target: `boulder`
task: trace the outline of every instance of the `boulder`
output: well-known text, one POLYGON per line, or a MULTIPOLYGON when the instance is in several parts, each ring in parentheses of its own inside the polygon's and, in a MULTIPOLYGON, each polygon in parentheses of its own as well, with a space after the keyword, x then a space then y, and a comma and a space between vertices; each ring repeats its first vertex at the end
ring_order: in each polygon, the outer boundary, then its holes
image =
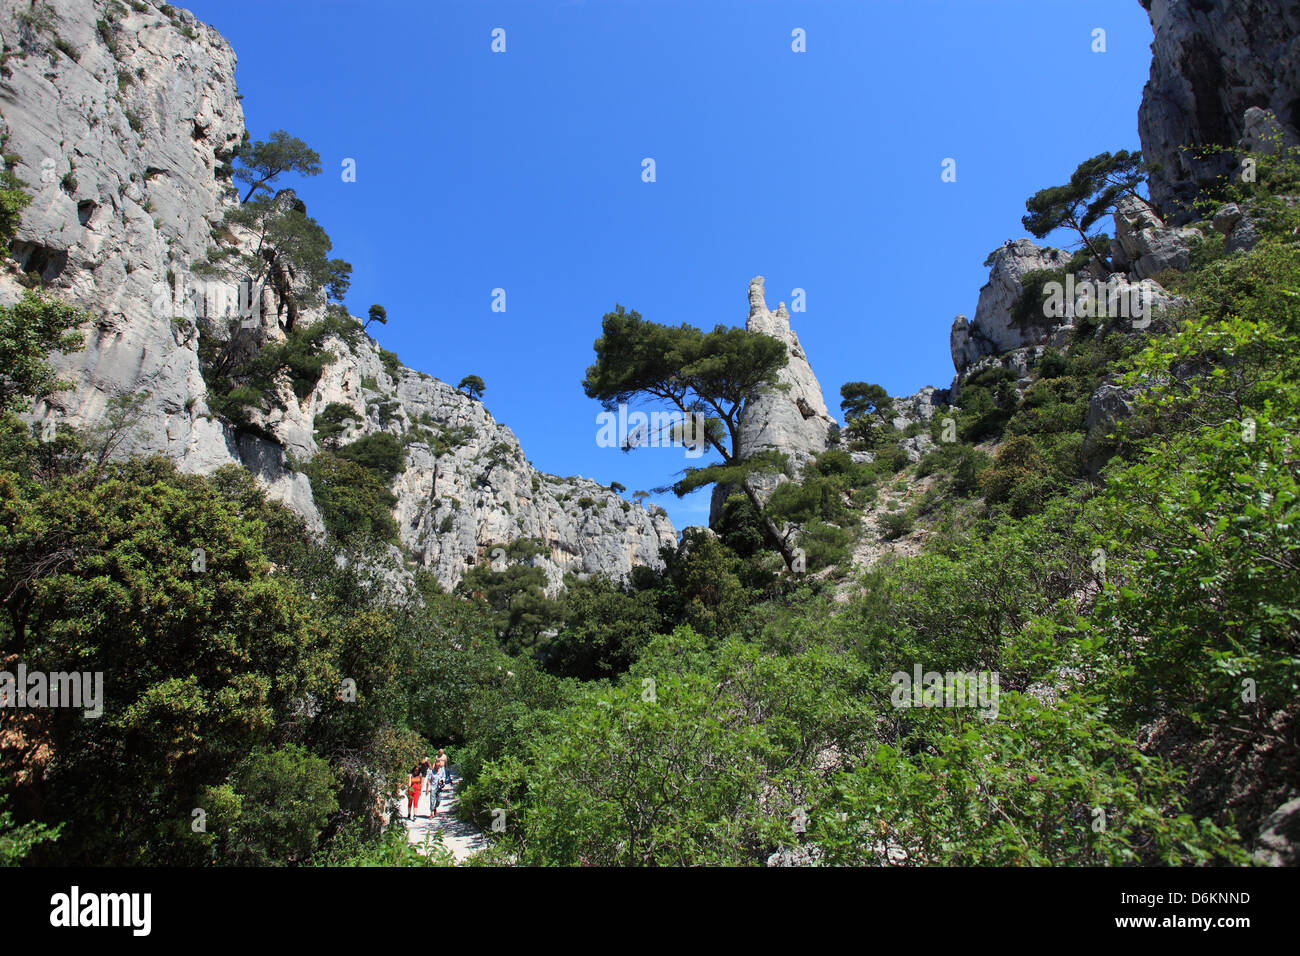
POLYGON ((1254 857, 1260 864, 1268 866, 1300 866, 1300 796, 1285 803, 1263 821, 1256 839, 1254 857))
POLYGON ((1149 204, 1137 197, 1125 196, 1118 201, 1113 216, 1117 243, 1122 251, 1122 261, 1129 265, 1129 274, 1136 279, 1146 279, 1168 270, 1186 271, 1190 267, 1191 247, 1201 239, 1199 231, 1190 227, 1168 227, 1149 204))

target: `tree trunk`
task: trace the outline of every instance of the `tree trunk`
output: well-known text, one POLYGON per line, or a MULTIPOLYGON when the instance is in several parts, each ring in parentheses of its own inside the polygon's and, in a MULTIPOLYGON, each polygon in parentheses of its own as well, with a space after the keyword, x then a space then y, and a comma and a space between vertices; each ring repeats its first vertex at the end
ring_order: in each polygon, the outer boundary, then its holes
POLYGON ((771 518, 766 514, 765 509, 759 500, 756 492, 750 485, 748 475, 741 482, 742 488, 764 527, 770 543, 780 552, 788 568, 793 570, 794 562, 797 556, 795 550, 781 533, 771 518))

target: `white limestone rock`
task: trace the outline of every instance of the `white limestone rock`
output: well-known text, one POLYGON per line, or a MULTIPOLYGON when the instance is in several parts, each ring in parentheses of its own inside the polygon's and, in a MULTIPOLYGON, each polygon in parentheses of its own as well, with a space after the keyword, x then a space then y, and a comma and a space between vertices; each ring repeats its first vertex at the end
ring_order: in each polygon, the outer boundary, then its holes
POLYGON ((1149 204, 1135 197, 1127 196, 1119 200, 1113 215, 1116 239, 1123 255, 1115 260, 1117 266, 1122 262, 1129 264, 1129 274, 1136 279, 1146 279, 1168 270, 1186 271, 1190 266, 1192 247, 1202 239, 1199 230, 1191 227, 1168 227, 1149 204))
POLYGON ((1062 250, 1039 247, 1029 240, 1021 239, 1007 242, 990 256, 990 278, 981 289, 974 318, 968 323, 964 315, 956 317, 950 335, 950 347, 955 368, 959 375, 980 358, 1046 342, 1069 325, 1068 321, 1055 321, 1046 316, 1036 317, 1034 321, 1021 325, 1012 320, 1012 310, 1022 294, 1024 276, 1033 271, 1064 269, 1071 256, 1062 250))
MULTIPOLYGON (((292 462, 309 462, 317 452, 314 418, 333 401, 347 404, 363 419, 344 438, 351 441, 381 429, 405 438, 422 420, 428 428, 471 427, 473 440, 436 461, 423 440, 409 444, 407 469, 393 483, 402 544, 449 589, 494 546, 522 537, 540 537, 549 551, 538 560, 555 590, 566 571, 625 578, 636 565, 662 566, 659 548, 677 546, 674 528, 660 508, 648 511, 587 479, 565 479, 539 473, 527 463, 514 435, 482 407, 445 384, 401 367, 391 376, 375 341, 326 340, 336 357, 304 400, 294 395, 286 375, 278 383, 280 407, 251 415, 253 429, 237 432, 210 415, 197 355, 201 335, 226 336, 223 326, 184 316, 174 293, 213 244, 212 231, 239 201, 226 164, 245 134, 234 78, 235 54, 221 36, 186 12, 92 0, 53 3, 58 18, 50 35, 27 35, 14 17, 28 0, 0 0, 0 37, 8 54, 0 73, 0 131, 33 195, 0 278, 0 304, 13 303, 37 273, 55 293, 91 313, 86 350, 57 358, 59 370, 75 387, 33 410, 80 426, 99 421, 113 395, 150 392, 136 439, 121 451, 172 457, 183 471, 203 474, 236 462, 255 474, 270 495, 303 516, 313 533, 324 532, 308 479, 292 462), (55 34, 78 52, 75 60, 54 48, 55 34)), ((268 290, 259 302, 257 327, 244 337, 250 350, 283 340, 287 331, 280 303, 268 290)), ((298 317, 304 326, 322 320, 323 310, 313 309, 298 317)))
MULTIPOLYGON (((749 287, 749 312, 746 322, 746 330, 776 338, 788 347, 788 364, 779 371, 776 384, 749 399, 743 410, 738 430, 736 454, 743 460, 763 451, 775 450, 786 454, 789 463, 788 474, 755 474, 749 482, 762 502, 786 478, 796 476, 804 463, 829 448, 830 429, 837 424, 828 411, 817 379, 793 329, 783 301, 774 312, 766 306, 763 276, 752 278, 749 287)), ((720 518, 727 495, 734 489, 719 487, 714 489, 710 512, 710 524, 720 518)))

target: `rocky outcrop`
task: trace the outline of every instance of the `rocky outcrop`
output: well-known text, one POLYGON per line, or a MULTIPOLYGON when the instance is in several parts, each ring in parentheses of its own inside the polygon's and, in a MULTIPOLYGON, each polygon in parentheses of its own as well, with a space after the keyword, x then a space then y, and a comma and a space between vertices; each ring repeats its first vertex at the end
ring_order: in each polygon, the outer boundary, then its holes
POLYGON ((1190 267, 1192 247, 1202 239, 1199 230, 1189 227, 1168 227, 1151 205, 1136 197, 1126 196, 1118 201, 1113 215, 1116 241, 1111 264, 1117 271, 1126 272, 1134 279, 1146 279, 1168 270, 1185 271, 1190 267))
POLYGON ((542 473, 529 464, 513 431, 495 421, 485 407, 445 383, 401 366, 390 376, 372 340, 356 346, 335 342, 341 359, 329 366, 305 406, 313 416, 334 402, 349 406, 362 422, 345 437, 348 442, 382 430, 406 441, 406 469, 396 478, 392 489, 398 500, 394 511, 403 545, 416 562, 430 569, 444 586, 454 586, 470 566, 492 560, 495 547, 522 538, 540 538, 547 551, 531 562, 545 569, 552 588, 558 588, 564 571, 624 578, 638 565, 661 567, 660 548, 677 546, 674 528, 661 508, 649 511, 592 480, 579 477, 564 478, 542 473), (453 431, 462 440, 439 456, 436 437, 453 431))
POLYGON ((52 23, 39 28, 22 25, 18 17, 31 6, 23 0, 0 2, 0 32, 7 54, 0 76, 0 112, 6 153, 17 157, 14 169, 32 193, 0 284, 0 301, 12 303, 37 273, 49 288, 93 314, 84 352, 59 359, 60 371, 76 385, 51 408, 38 410, 80 424, 97 419, 113 396, 148 390, 152 395, 133 451, 165 453, 189 470, 207 470, 240 458, 232 438, 208 417, 194 339, 178 338, 170 310, 160 314, 150 307, 172 271, 203 256, 211 242, 210 233, 233 200, 231 187, 218 171, 241 140, 245 128, 233 76, 236 56, 222 37, 181 10, 170 18, 151 5, 142 10, 99 2, 57 5, 52 23))
MULTIPOLYGON (((251 470, 274 497, 299 512, 316 532, 324 531, 307 476, 296 466, 318 454, 314 418, 332 402, 346 404, 360 417, 346 440, 385 430, 407 442, 407 469, 393 483, 403 548, 451 588, 472 564, 491 559, 493 547, 521 537, 540 537, 548 551, 534 560, 557 587, 564 571, 624 577, 637 564, 660 566, 659 548, 677 544, 673 526, 658 508, 654 514, 587 479, 546 476, 528 464, 513 433, 495 422, 481 404, 422 374, 386 365, 373 338, 325 340, 335 356, 310 394, 300 400, 284 375, 267 410, 252 413, 250 427, 237 430, 212 415, 198 359, 203 336, 223 336, 221 323, 197 321, 190 308, 194 265, 204 260, 227 211, 239 204, 229 162, 246 133, 234 79, 235 55, 224 39, 185 11, 153 3, 126 4, 104 0, 54 4, 49 22, 32 22, 28 0, 0 0, 0 36, 7 54, 0 68, 0 134, 32 196, 0 278, 0 303, 13 303, 36 280, 91 314, 84 351, 57 358, 60 374, 75 386, 32 411, 80 426, 97 421, 115 396, 149 392, 140 423, 122 452, 167 455, 186 471, 206 473, 233 462, 251 470), (460 446, 435 459, 428 442, 442 429, 465 429, 460 446)), ((265 289, 239 344, 252 350, 284 340, 288 327, 282 302, 265 289)), ((295 321, 307 327, 325 317, 322 309, 305 309, 295 321)), ((298 201, 286 190, 280 201, 298 201)))
POLYGON ((1250 251, 1258 241, 1259 233, 1256 220, 1235 203, 1229 203, 1219 208, 1212 219, 1212 226, 1214 230, 1224 235, 1224 252, 1229 253, 1237 251, 1250 251))
POLYGON ((1264 820, 1256 840, 1255 858, 1258 863, 1268 866, 1300 866, 1300 796, 1285 803, 1264 820))
POLYGON ((737 440, 739 456, 746 458, 760 451, 772 449, 803 457, 816 454, 826 449, 830 427, 836 423, 828 412, 820 387, 796 334, 790 325, 789 316, 782 301, 774 313, 766 308, 763 276, 752 279, 749 288, 749 312, 746 323, 747 330, 778 339, 788 347, 789 362, 778 374, 777 384, 751 399, 745 406, 737 440))
POLYGON ((942 406, 948 403, 947 391, 926 385, 911 396, 892 398, 895 414, 892 423, 893 427, 901 431, 915 423, 928 423, 942 406))
POLYGON ((1041 248, 1025 238, 1007 242, 989 257, 990 278, 980 291, 974 319, 969 322, 960 314, 954 322, 950 334, 950 348, 955 368, 959 375, 980 358, 1030 346, 1037 346, 1057 338, 1070 324, 1035 315, 1034 321, 1022 324, 1013 320, 1013 311, 1022 294, 1024 275, 1034 271, 1064 269, 1070 259, 1069 254, 1057 249, 1041 248))
MULTIPOLYGON (((749 287, 749 312, 746 322, 746 330, 776 338, 787 346, 789 363, 778 372, 777 383, 748 399, 743 409, 736 441, 736 453, 741 460, 761 452, 773 450, 787 454, 791 476, 796 475, 802 464, 827 448, 831 429, 836 423, 828 411, 818 382, 790 322, 783 301, 774 312, 767 309, 763 276, 751 280, 749 287)), ((750 480, 762 501, 787 476, 783 475, 756 475, 750 480)), ((711 523, 719 517, 729 489, 719 487, 713 494, 710 516, 711 523)))
POLYGON ((1190 204, 1201 186, 1233 170, 1237 160, 1230 154, 1205 154, 1195 148, 1205 146, 1236 147, 1249 130, 1258 133, 1264 120, 1259 111, 1270 110, 1284 136, 1293 140, 1300 131, 1300 6, 1287 0, 1141 0, 1149 14, 1154 34, 1152 66, 1138 114, 1140 140, 1146 160, 1161 164, 1150 180, 1151 197, 1166 219, 1179 225, 1194 217, 1190 204))

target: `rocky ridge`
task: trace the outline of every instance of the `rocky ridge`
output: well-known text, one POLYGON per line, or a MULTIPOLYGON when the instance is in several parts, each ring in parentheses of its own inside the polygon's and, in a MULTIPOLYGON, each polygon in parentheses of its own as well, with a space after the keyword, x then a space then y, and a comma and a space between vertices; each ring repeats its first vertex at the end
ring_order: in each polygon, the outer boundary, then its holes
MULTIPOLYGON (((247 134, 234 78, 236 56, 224 38, 183 10, 154 2, 98 0, 52 6, 48 17, 34 17, 28 0, 0 0, 0 132, 8 162, 33 194, 0 279, 0 303, 9 304, 38 282, 92 314, 84 351, 57 358, 60 372, 74 387, 33 409, 33 416, 80 426, 100 420, 113 397, 148 392, 139 425, 122 452, 170 456, 184 472, 207 473, 232 463, 253 471, 271 495, 299 513, 318 534, 324 527, 301 464, 315 456, 314 417, 331 403, 345 404, 359 416, 346 441, 382 430, 408 439, 406 469, 394 481, 395 515, 404 549, 449 588, 469 566, 490 559, 495 546, 523 537, 540 537, 547 551, 532 561, 544 568, 554 589, 566 571, 624 577, 637 565, 661 566, 659 548, 676 545, 675 530, 661 509, 652 513, 588 479, 548 476, 529 465, 513 432, 493 419, 482 404, 427 376, 389 361, 369 336, 325 339, 335 357, 306 398, 298 399, 284 374, 276 384, 279 400, 239 430, 212 414, 198 357, 203 324, 195 319, 193 266, 203 260, 239 196, 231 178, 231 158, 247 134), (462 429, 463 443, 435 460, 427 439, 441 429, 462 429)), ((287 330, 282 303, 268 290, 256 301, 254 339, 257 346, 284 341, 287 330)), ((306 309, 296 322, 307 327, 326 318, 324 309, 306 309)))

